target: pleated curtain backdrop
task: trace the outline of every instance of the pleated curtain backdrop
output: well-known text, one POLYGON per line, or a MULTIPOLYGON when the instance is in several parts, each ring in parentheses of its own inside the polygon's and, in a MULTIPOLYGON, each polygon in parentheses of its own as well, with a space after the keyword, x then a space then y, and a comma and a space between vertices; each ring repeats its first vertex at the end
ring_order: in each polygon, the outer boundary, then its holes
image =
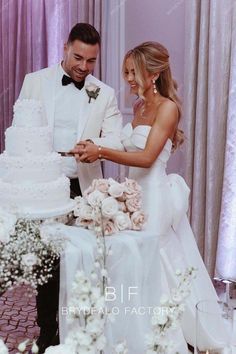
MULTIPOLYGON (((102 0, 31 0, 0 0, 0 36, 1 40, 0 49, 0 153, 4 148, 4 131, 11 124, 12 116, 12 108, 21 88, 25 74, 51 65, 60 61, 62 57, 63 49, 63 44, 67 39, 68 34, 72 26, 79 21, 92 23, 100 32, 101 26, 102 0)), ((99 59, 95 74, 99 79, 101 76, 101 62, 99 59)))
MULTIPOLYGON (((233 21, 233 14, 236 4, 235 0, 226 0, 222 1, 214 0, 193 0, 185 2, 186 20, 184 91, 184 129, 187 137, 186 146, 186 179, 191 189, 191 201, 190 220, 202 255, 209 272, 213 276, 215 272, 215 266, 218 241, 220 218, 222 207, 222 191, 224 175, 225 157, 227 147, 226 142, 227 137, 226 132, 229 115, 229 94, 230 76, 235 68, 230 59, 232 50, 236 50, 232 48, 232 38, 235 25, 233 21)), ((227 254, 224 254, 224 262, 228 262, 227 254)), ((236 233, 234 237, 236 242, 236 233)))

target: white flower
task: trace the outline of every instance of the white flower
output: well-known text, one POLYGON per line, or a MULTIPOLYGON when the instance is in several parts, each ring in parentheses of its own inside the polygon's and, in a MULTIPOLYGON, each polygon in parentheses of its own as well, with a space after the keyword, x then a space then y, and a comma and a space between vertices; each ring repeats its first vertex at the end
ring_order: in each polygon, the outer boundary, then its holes
POLYGON ((169 297, 165 294, 163 294, 160 299, 160 304, 162 305, 164 305, 168 304, 169 300, 169 297))
POLYGON ((103 193, 106 194, 107 194, 109 188, 109 184, 108 180, 104 179, 95 179, 97 180, 93 180, 92 184, 96 190, 98 190, 103 193))
POLYGON ((131 222, 128 214, 120 211, 114 216, 114 223, 116 228, 121 231, 123 230, 130 229, 131 227, 131 222))
POLYGON ((82 329, 78 329, 77 333, 76 334, 78 342, 81 346, 90 346, 92 343, 92 338, 90 334, 88 333, 86 333, 86 331, 82 329))
POLYGON ((132 229, 135 230, 141 230, 146 221, 146 219, 145 214, 141 211, 138 211, 134 212, 131 216, 132 229))
POLYGON ((96 346, 97 350, 101 351, 102 350, 103 350, 106 344, 106 338, 102 333, 97 340, 96 342, 96 346))
POLYGON ((117 200, 112 197, 108 197, 102 201, 102 215, 107 218, 111 218, 116 215, 119 209, 119 205, 117 201, 117 200))
POLYGON ((124 185, 117 183, 112 183, 109 188, 108 191, 109 195, 115 198, 118 198, 122 196, 125 188, 124 189, 124 185))
POLYGON ((126 341, 124 341, 122 342, 117 344, 115 348, 115 353, 120 354, 124 354, 128 353, 128 351, 126 341))
POLYGON ((83 205, 83 207, 81 208, 78 216, 82 219, 92 220, 93 218, 93 208, 89 205, 83 205))
POLYGON ((88 319, 86 327, 86 329, 89 333, 93 335, 93 334, 100 333, 103 331, 104 325, 104 320, 103 320, 100 318, 95 318, 91 316, 88 319))
POLYGON ((0 242, 7 243, 9 240, 10 233, 14 231, 14 227, 16 223, 17 219, 18 218, 14 215, 6 212, 1 209, 0 212, 0 242))
POLYGON ((39 350, 39 349, 36 343, 34 341, 32 348, 31 347, 31 351, 33 354, 37 354, 39 350))
POLYGON ((8 350, 2 339, 0 339, 0 353, 3 354, 8 354, 8 350))
POLYGON ((85 85, 85 89, 86 89, 90 92, 95 92, 98 88, 99 87, 95 84, 93 83, 89 83, 85 85))
POLYGON ((97 190, 95 190, 87 196, 87 200, 89 204, 93 207, 95 207, 100 206, 105 197, 104 193, 101 192, 97 190))
POLYGON ((33 253, 29 253, 22 256, 22 264, 28 267, 31 267, 37 264, 38 260, 38 257, 33 253))
POLYGON ((70 346, 66 344, 59 344, 61 345, 53 346, 52 346, 46 349, 45 354, 75 354, 77 353, 73 350, 72 350, 71 346, 70 346))

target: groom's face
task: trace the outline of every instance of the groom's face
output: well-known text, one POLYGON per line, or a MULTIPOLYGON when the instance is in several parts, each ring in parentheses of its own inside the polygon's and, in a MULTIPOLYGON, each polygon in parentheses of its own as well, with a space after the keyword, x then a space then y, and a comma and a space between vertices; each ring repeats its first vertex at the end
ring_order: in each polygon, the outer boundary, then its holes
POLYGON ((63 68, 70 77, 74 80, 78 82, 83 81, 87 75, 93 72, 96 62, 97 57, 99 52, 99 44, 91 45, 78 40, 73 41, 73 42, 65 44, 64 49, 64 53, 63 68))

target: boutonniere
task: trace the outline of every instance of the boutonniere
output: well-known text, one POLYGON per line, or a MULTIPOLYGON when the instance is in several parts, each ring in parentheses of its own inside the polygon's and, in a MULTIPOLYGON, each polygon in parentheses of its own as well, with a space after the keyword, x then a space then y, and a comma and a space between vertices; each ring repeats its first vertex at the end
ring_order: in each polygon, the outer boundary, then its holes
POLYGON ((89 84, 85 86, 85 89, 89 98, 88 104, 89 102, 90 104, 92 97, 95 101, 98 96, 100 91, 100 87, 99 87, 96 85, 92 83, 89 83, 89 84))

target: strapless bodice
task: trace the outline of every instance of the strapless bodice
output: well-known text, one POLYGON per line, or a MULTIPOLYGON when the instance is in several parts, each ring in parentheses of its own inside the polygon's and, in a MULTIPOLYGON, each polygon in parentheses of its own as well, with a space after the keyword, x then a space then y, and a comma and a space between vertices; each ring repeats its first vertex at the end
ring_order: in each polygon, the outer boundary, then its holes
MULTIPOLYGON (((134 128, 133 128, 131 123, 127 123, 122 130, 121 137, 122 142, 127 152, 128 151, 134 151, 142 149, 144 149, 146 144, 147 139, 151 129, 151 125, 139 125, 134 128)), ((157 159, 158 160, 164 163, 166 163, 168 160, 170 156, 171 152, 172 143, 170 139, 168 139, 162 151, 159 155, 157 159)))
MULTIPOLYGON (((150 168, 134 167, 129 167, 129 178, 136 180, 141 186, 143 191, 142 196, 142 200, 144 209, 149 215, 148 227, 154 230, 159 230, 160 233, 165 233, 167 229, 171 224, 173 227, 177 227, 179 221, 186 212, 188 208, 188 203, 189 189, 182 177, 176 174, 171 174, 167 175, 166 170, 166 166, 171 154, 172 142, 168 138, 161 152, 150 168)), ((121 139, 126 151, 138 151, 145 148, 146 142, 152 126, 144 125, 140 125, 133 128, 130 122, 123 127, 121 139)))

